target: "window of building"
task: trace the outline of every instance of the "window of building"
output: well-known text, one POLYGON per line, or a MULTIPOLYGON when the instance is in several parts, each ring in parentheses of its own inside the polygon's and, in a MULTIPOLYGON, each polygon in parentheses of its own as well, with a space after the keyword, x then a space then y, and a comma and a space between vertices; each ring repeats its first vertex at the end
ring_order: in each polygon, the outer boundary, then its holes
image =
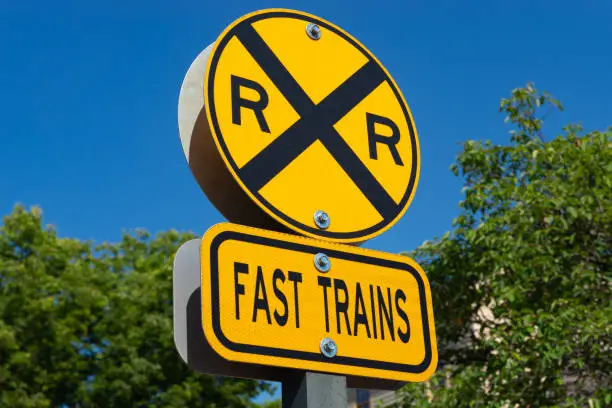
POLYGON ((358 388, 356 397, 357 401, 357 407, 360 408, 371 408, 370 401, 370 391, 368 390, 363 390, 359 389, 358 388))

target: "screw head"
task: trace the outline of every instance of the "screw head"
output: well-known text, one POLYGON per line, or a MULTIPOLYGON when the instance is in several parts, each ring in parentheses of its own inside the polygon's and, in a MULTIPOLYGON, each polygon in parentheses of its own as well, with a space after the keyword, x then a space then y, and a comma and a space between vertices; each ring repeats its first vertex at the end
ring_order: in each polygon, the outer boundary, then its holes
POLYGON ((338 348, 336 343, 332 339, 325 337, 327 338, 322 339, 320 343, 320 347, 321 353, 325 356, 329 358, 334 358, 337 354, 337 350, 338 348))
POLYGON ((314 217, 315 224, 321 229, 326 229, 329 227, 330 223, 330 217, 325 211, 319 210, 315 212, 314 217))
POLYGON ((316 24, 313 23, 309 23, 306 28, 306 31, 309 37, 314 40, 317 40, 321 38, 321 31, 320 27, 316 24))
POLYGON ((326 254, 322 253, 317 253, 314 257, 314 263, 316 268, 321 272, 327 272, 329 271, 331 266, 331 262, 329 258, 326 254))

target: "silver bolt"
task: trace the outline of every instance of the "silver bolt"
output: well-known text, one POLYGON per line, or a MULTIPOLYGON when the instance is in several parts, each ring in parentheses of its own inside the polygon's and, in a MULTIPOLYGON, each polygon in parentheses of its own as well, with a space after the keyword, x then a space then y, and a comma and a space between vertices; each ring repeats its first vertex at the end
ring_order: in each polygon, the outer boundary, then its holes
POLYGON ((306 31, 309 37, 314 40, 317 40, 321 38, 321 31, 320 27, 316 24, 313 23, 309 23, 306 28, 306 31))
POLYGON ((314 257, 314 263, 316 268, 321 272, 327 272, 329 271, 331 266, 331 262, 329 258, 326 254, 322 253, 317 253, 314 257))
POLYGON ((331 339, 329 338, 325 338, 321 340, 320 345, 320 349, 323 355, 329 358, 332 358, 336 356, 337 352, 337 347, 336 343, 331 339))
POLYGON ((319 210, 315 212, 314 217, 315 224, 321 229, 326 229, 329 227, 330 223, 330 218, 328 214, 324 211, 319 210))

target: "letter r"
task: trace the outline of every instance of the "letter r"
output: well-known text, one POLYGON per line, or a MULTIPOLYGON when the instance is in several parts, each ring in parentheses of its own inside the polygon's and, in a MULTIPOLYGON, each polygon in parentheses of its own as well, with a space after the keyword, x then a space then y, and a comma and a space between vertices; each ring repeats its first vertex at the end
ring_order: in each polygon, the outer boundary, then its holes
POLYGON ((370 158, 378 160, 377 143, 385 144, 388 147, 391 154, 396 165, 404 166, 396 146, 400 139, 400 132, 398 127, 391 119, 381 116, 369 113, 366 113, 368 139, 370 158), (386 136, 376 133, 375 126, 377 124, 383 125, 391 129, 391 136, 386 136))
POLYGON ((256 82, 248 79, 233 75, 231 77, 231 92, 232 114, 232 123, 238 125, 242 125, 241 108, 249 109, 253 111, 258 122, 260 128, 263 132, 270 133, 270 130, 263 113, 269 102, 269 97, 263 86, 256 82), (254 91, 259 95, 259 99, 256 101, 246 99, 241 96, 240 88, 248 88, 254 91))

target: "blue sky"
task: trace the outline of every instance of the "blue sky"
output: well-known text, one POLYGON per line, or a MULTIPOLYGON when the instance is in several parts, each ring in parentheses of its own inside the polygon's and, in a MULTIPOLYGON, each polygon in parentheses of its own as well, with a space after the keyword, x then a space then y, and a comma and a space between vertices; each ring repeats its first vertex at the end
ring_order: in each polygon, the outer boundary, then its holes
POLYGON ((460 199, 461 181, 447 170, 460 148, 459 142, 472 138, 508 141, 507 129, 497 109, 500 98, 508 95, 511 89, 530 81, 561 99, 567 110, 552 117, 546 129, 553 135, 567 122, 581 122, 588 131, 612 126, 612 24, 612 3, 606 0, 562 1, 355 1, 162 1, 3 1, 0 14, 0 214, 9 213, 16 202, 43 207, 46 222, 57 225, 60 235, 100 241, 117 241, 123 229, 144 228, 154 232, 172 228, 203 233, 208 227, 223 220, 195 183, 182 153, 177 126, 177 102, 180 85, 193 58, 233 20, 250 11, 271 7, 283 7, 306 11, 332 21, 358 38, 389 69, 411 107, 420 138, 422 165, 419 185, 410 209, 395 227, 364 246, 391 252, 411 249, 449 229, 460 199))

